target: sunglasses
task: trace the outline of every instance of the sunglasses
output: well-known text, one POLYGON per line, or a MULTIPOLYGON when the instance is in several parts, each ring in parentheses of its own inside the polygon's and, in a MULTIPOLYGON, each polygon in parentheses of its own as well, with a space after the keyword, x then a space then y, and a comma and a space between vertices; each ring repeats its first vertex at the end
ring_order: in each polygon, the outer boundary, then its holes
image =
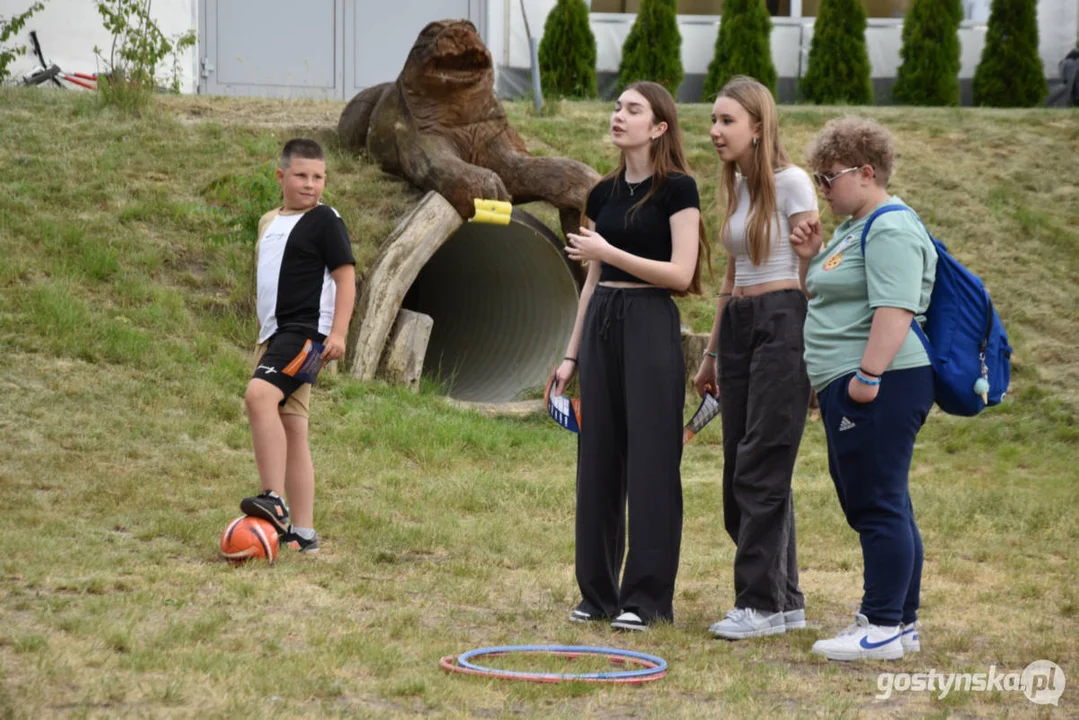
POLYGON ((860 170, 860 167, 852 167, 833 173, 814 173, 813 178, 818 187, 823 188, 831 188, 834 182, 842 175, 860 170))

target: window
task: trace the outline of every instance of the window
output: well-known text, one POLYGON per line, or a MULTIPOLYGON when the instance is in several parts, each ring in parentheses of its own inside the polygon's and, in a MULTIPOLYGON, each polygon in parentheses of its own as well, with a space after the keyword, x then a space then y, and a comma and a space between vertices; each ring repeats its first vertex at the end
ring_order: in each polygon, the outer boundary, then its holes
MULTIPOLYGON (((913 0, 862 0, 869 18, 901 18, 908 12, 913 0)), ((708 15, 721 14, 722 10, 723 0, 677 0, 677 13, 687 15, 708 15)), ((591 12, 614 13, 637 13, 642 0, 591 0, 591 12)), ((767 0, 767 6, 773 16, 786 17, 791 15, 791 0, 767 0)), ((821 0, 801 0, 801 17, 816 17, 821 0)))
MULTIPOLYGON (((868 17, 873 18, 901 18, 909 11, 913 0, 862 0, 868 17)), ((821 0, 802 0, 803 16, 812 17, 817 15, 821 0)))
MULTIPOLYGON (((713 15, 721 13, 723 0, 677 0, 677 14, 692 15, 713 15)), ((637 13, 642 0, 591 0, 591 12, 628 13, 637 13)), ((767 4, 772 15, 789 15, 789 0, 767 0, 767 4)))

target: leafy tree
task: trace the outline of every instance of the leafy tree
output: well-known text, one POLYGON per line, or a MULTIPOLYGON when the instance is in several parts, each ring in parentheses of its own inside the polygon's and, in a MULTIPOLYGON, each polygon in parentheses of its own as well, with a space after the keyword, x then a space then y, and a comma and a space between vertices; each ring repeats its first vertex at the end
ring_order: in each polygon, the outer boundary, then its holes
POLYGON ((576 98, 594 98, 598 96, 596 67, 597 51, 595 38, 590 28, 588 7, 583 0, 558 0, 556 5, 548 14, 539 48, 539 59, 542 89, 545 96, 576 98))
POLYGON ((1036 14, 1036 0, 993 0, 989 19, 985 46, 973 80, 973 104, 1000 107, 1027 107, 1041 104, 1049 91, 1038 49, 1039 42, 1036 14))
POLYGON ((770 89, 775 96, 777 74, 771 55, 770 42, 772 23, 766 0, 725 0, 715 46, 714 56, 709 66, 703 89, 703 101, 708 102, 712 101, 729 79, 737 75, 746 75, 754 78, 770 89))
POLYGON ((648 80, 661 84, 674 96, 684 77, 680 55, 681 37, 677 27, 675 0, 642 0, 636 19, 622 48, 622 56, 619 72, 619 81, 623 87, 635 81, 648 80))
POLYGON ((867 105, 873 102, 871 70, 865 39, 867 20, 861 0, 822 0, 814 26, 814 33, 810 48, 807 71, 799 86, 801 94, 811 102, 819 104, 845 104, 867 105))
POLYGON ((960 45, 958 32, 963 13, 960 0, 914 0, 914 4, 904 20, 902 35, 901 62, 893 95, 898 104, 926 106, 958 106, 960 101, 958 73, 960 69, 960 45))

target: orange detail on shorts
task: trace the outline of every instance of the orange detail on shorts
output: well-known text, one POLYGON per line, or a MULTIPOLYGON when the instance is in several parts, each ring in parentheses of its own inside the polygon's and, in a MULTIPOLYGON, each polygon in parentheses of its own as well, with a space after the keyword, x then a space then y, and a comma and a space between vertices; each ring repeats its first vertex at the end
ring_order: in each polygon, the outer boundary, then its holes
POLYGON ((310 339, 308 339, 300 353, 283 370, 282 373, 291 377, 301 368, 309 353, 312 344, 310 339))

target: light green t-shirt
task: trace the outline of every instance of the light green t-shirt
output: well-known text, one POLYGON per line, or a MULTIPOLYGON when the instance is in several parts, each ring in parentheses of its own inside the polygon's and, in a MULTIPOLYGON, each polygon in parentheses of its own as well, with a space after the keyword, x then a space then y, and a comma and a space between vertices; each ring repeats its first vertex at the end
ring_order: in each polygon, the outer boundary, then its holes
MULTIPOLYGON (((874 221, 866 242, 866 258, 862 253, 860 238, 868 214, 859 220, 848 219, 837 227, 831 239, 809 265, 806 283, 811 298, 805 325, 805 359, 811 384, 819 391, 834 380, 859 368, 869 336, 874 312, 877 307, 893 307, 912 311, 923 323, 923 314, 928 306, 935 277, 937 253, 927 232, 913 212, 897 211, 882 215, 874 221)), ((888 370, 905 369, 929 365, 930 361, 919 338, 910 330, 888 370)), ((884 204, 906 204, 893 195, 884 204)))

